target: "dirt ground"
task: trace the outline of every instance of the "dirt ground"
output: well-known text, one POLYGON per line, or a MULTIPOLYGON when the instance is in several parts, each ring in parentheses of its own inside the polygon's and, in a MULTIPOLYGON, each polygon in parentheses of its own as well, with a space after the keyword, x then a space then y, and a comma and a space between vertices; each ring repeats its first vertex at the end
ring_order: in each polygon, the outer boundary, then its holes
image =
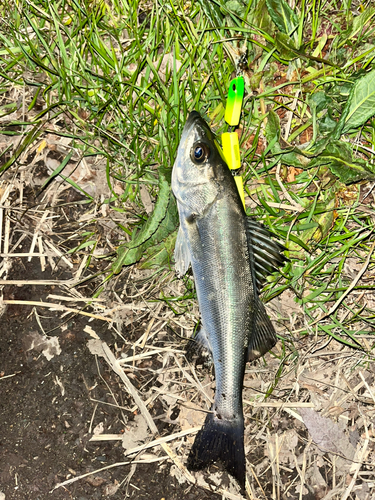
MULTIPOLYGON (((28 302, 51 302, 51 294, 69 295, 67 287, 57 285, 73 278, 74 272, 66 266, 57 265, 53 273, 48 263, 42 272, 40 259, 35 257, 29 262, 26 258, 14 257, 8 265, 7 283, 17 281, 22 284, 7 284, 3 290, 4 301, 19 301, 3 305, 0 330, 0 499, 19 500, 69 499, 82 500, 101 498, 121 499, 126 498, 171 500, 183 498, 190 499, 213 499, 219 496, 191 485, 181 484, 170 474, 171 462, 155 455, 142 458, 142 453, 126 460, 121 441, 90 442, 92 436, 101 429, 118 436, 132 432, 132 424, 138 413, 130 396, 124 389, 119 378, 104 360, 90 352, 87 342, 94 337, 102 340, 119 356, 128 348, 109 326, 109 322, 69 312, 53 311, 45 307, 36 307, 28 302), (54 488, 65 481, 91 472, 95 473, 68 485, 54 488), (45 338, 57 340, 57 344, 45 345, 45 338), (107 467, 122 462, 128 463, 103 470, 107 467)), ((161 436, 172 433, 176 426, 155 418, 164 411, 156 403, 150 410, 161 436)), ((144 327, 135 321, 121 332, 130 341, 144 331, 144 327)), ((65 207, 66 223, 73 222, 82 212, 73 205, 65 207)), ((133 383, 138 387, 147 382, 147 375, 139 373, 133 376, 133 383)), ((85 285, 76 289, 86 297, 92 290, 85 285)), ((31 236, 22 241, 25 249, 30 246, 31 236)), ((76 195, 67 190, 65 200, 76 195)), ((74 302, 75 307, 81 308, 83 303, 74 302)), ((26 203, 32 205, 34 201, 31 197, 26 203)), ((29 226, 27 232, 35 229, 29 226)))
MULTIPOLYGON (((50 493, 55 485, 69 478, 100 469, 108 465, 125 461, 121 444, 109 442, 98 445, 90 442, 91 430, 100 422, 113 433, 122 433, 125 429, 123 417, 114 402, 111 391, 123 398, 121 405, 128 405, 129 396, 121 391, 117 377, 101 359, 96 360, 87 347, 90 336, 82 330, 88 322, 77 315, 63 320, 57 312, 41 312, 40 322, 48 335, 58 337, 62 353, 48 361, 38 348, 32 349, 33 335, 41 330, 32 306, 8 305, 1 319, 0 332, 1 383, 0 414, 1 437, 0 442, 0 489, 7 499, 22 500, 29 499, 42 500, 47 498, 80 500, 102 498, 176 499, 184 495, 186 499, 219 497, 194 488, 189 493, 169 473, 170 465, 164 462, 158 467, 153 463, 136 465, 134 472, 129 464, 100 472, 50 493)), ((4 299, 44 301, 54 287, 30 285, 21 287, 7 286, 4 299)), ((61 276, 41 274, 33 262, 29 263, 19 262, 12 271, 12 278, 34 280, 64 278, 66 274, 61 276)), ((89 324, 111 347, 116 341, 104 322, 94 321, 89 324)), ((165 433, 167 429, 160 425, 160 433, 165 433)))

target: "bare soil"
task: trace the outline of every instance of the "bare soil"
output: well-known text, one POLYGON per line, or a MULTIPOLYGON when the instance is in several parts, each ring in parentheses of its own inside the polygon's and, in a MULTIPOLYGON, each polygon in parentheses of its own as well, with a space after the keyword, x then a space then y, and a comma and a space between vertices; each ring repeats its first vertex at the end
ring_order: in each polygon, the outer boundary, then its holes
MULTIPOLYGON (((128 410, 134 403, 121 384, 118 377, 101 358, 93 355, 86 345, 92 337, 83 330, 88 325, 115 351, 124 349, 106 322, 71 313, 62 318, 62 312, 27 304, 30 302, 52 302, 48 295, 63 293, 57 285, 26 284, 31 281, 43 283, 49 280, 67 280, 72 278, 72 271, 58 267, 53 274, 49 265, 42 273, 39 259, 34 257, 29 263, 26 258, 13 258, 7 280, 20 280, 23 285, 8 284, 3 291, 5 300, 23 301, 23 304, 7 304, 0 320, 0 494, 4 494, 6 500, 23 500, 68 499, 83 500, 105 498, 121 499, 125 498, 178 500, 182 497, 189 499, 213 499, 219 496, 193 486, 181 485, 170 473, 171 462, 164 460, 144 464, 116 466, 107 470, 100 470, 107 466, 126 461, 121 441, 89 442, 98 423, 108 432, 115 434, 127 433, 136 413, 128 410), (48 360, 35 343, 35 338, 45 333, 49 338, 57 337, 62 351, 48 360), (67 480, 94 471, 98 471, 71 484, 54 489, 55 486, 67 480)), ((175 427, 156 419, 161 436, 169 433, 175 427)), ((153 418, 161 411, 156 404, 151 411, 153 418)), ((131 336, 134 329, 132 325, 122 333, 131 336)), ((24 248, 29 247, 32 238, 26 238, 24 248)), ((81 291, 87 295, 91 290, 81 286, 81 291)), ((135 383, 141 385, 144 381, 135 377, 135 383)), ((74 209, 69 215, 77 216, 74 209)))

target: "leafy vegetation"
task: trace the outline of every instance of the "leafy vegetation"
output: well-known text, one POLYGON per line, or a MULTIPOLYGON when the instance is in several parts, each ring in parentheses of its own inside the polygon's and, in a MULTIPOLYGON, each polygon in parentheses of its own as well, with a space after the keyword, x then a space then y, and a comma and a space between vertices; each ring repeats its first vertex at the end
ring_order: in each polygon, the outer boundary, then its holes
MULTIPOLYGON (((375 139, 375 8, 372 1, 363 2, 356 11, 349 0, 296 0, 222 1, 196 0, 184 3, 177 0, 149 2, 135 0, 89 1, 7 0, 0 9, 4 21, 0 27, 0 90, 2 97, 0 112, 3 135, 20 138, 15 147, 12 142, 1 154, 0 174, 16 167, 22 155, 51 132, 70 141, 70 148, 47 182, 64 173, 74 151, 78 151, 81 159, 95 157, 103 159, 112 196, 103 202, 119 213, 132 215, 122 226, 125 241, 117 241, 117 253, 109 273, 118 273, 125 264, 159 268, 170 265, 178 222, 175 203, 170 193, 170 174, 184 121, 190 109, 200 110, 218 134, 225 131, 224 116, 226 92, 240 56, 246 53, 247 65, 243 70, 246 86, 246 98, 239 131, 249 214, 255 216, 286 241, 291 261, 279 276, 272 276, 264 291, 266 301, 291 288, 311 325, 300 329, 300 335, 317 332, 358 348, 357 334, 371 331, 374 313, 360 292, 374 289, 371 273, 374 265, 372 254, 373 229, 371 188, 375 179, 374 153, 375 139), (353 274, 353 262, 369 271, 357 283, 353 274), (146 189, 155 208, 148 213, 142 199, 142 189, 146 189), (12 98, 14 89, 23 89, 25 100, 15 102, 12 98), (339 302, 340 306, 328 314, 332 304, 339 302), (351 293, 341 299, 351 285, 351 293), (120 182, 121 190, 112 187, 120 182)), ((67 175, 67 180, 92 203, 94 198, 67 175)), ((95 245, 91 234, 88 242, 76 251, 90 251, 95 245)))

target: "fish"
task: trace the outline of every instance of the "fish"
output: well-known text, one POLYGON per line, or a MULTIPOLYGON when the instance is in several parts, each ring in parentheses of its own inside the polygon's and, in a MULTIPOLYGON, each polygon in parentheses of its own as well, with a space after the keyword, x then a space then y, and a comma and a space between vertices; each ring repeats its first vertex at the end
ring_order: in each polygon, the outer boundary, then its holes
POLYGON ((244 446, 244 424, 242 390, 246 363, 262 356, 276 344, 276 332, 258 295, 268 276, 286 262, 284 245, 272 239, 271 234, 265 227, 247 216, 233 177, 212 131, 206 122, 197 111, 191 111, 183 129, 171 177, 171 187, 177 202, 180 224, 176 240, 174 255, 177 275, 182 278, 191 265, 201 318, 200 328, 194 340, 197 345, 210 353, 213 361, 216 384, 214 403, 194 441, 187 462, 188 470, 200 470, 219 460, 244 490, 246 475, 246 466, 244 446))

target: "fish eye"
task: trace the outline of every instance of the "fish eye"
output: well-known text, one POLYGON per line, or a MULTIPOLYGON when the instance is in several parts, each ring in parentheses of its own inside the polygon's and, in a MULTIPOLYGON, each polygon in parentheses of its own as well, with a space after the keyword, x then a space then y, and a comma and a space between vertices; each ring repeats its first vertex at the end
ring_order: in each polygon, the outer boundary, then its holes
POLYGON ((196 143, 192 148, 191 154, 191 158, 194 163, 197 164, 201 164, 207 160, 209 158, 210 154, 210 148, 204 143, 196 143))

